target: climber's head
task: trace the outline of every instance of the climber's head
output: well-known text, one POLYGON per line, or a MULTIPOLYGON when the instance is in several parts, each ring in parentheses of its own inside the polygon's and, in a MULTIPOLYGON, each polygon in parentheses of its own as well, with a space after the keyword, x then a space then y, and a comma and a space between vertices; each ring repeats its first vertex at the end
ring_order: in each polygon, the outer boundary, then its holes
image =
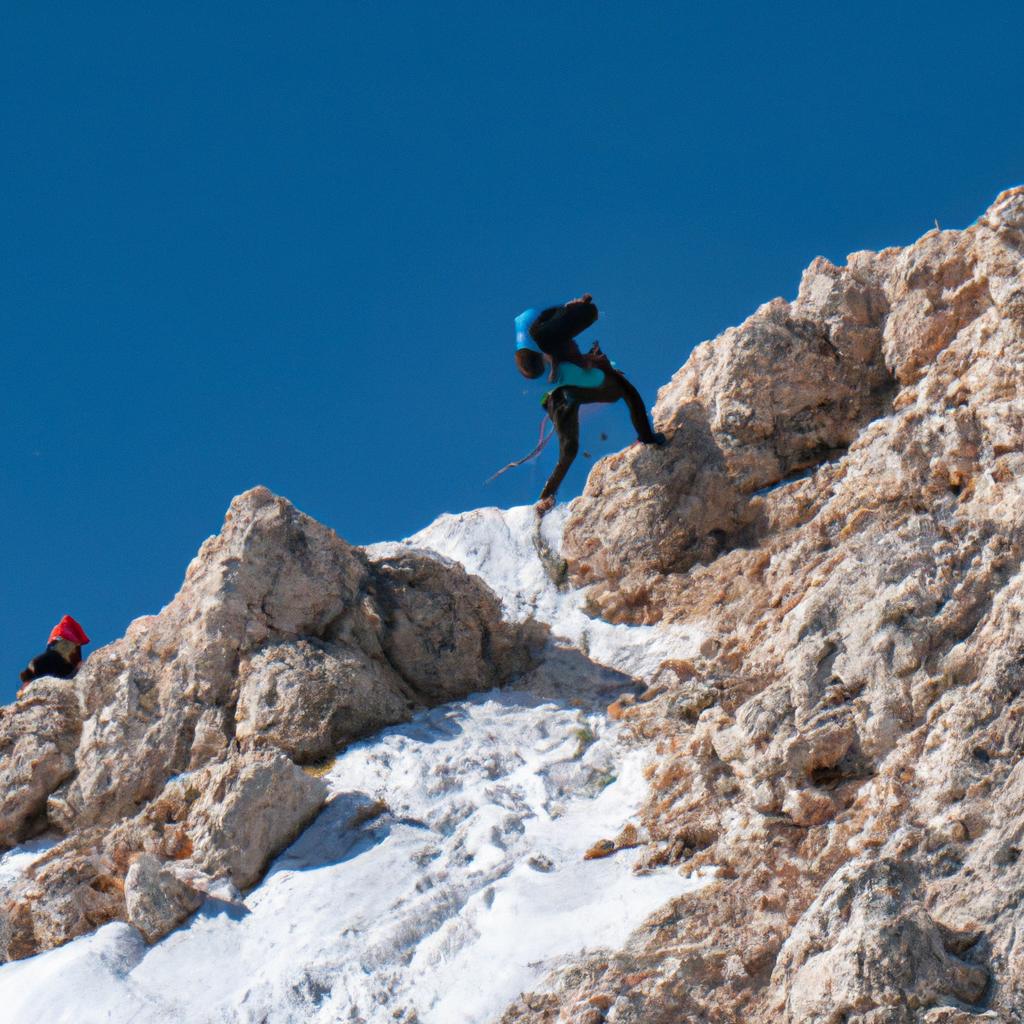
POLYGON ((532 308, 526 310, 515 318, 516 338, 516 364, 521 374, 528 379, 536 379, 544 373, 545 364, 540 348, 530 335, 529 330, 541 312, 539 309, 532 308))

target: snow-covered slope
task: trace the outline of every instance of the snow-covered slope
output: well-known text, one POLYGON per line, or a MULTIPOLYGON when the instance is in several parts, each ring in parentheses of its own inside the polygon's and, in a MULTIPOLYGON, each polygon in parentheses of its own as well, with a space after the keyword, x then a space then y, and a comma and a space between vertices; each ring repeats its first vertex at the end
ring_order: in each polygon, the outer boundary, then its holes
MULTIPOLYGON (((336 759, 328 774, 329 805, 243 900, 209 899, 190 922, 151 948, 128 924, 110 924, 59 949, 0 967, 0 1007, 8 1024, 168 1022, 199 1024, 332 1024, 339 1022, 470 1024, 492 1020, 520 992, 537 986, 557 960, 591 949, 620 946, 629 932, 672 896, 702 883, 670 869, 636 875, 628 848, 602 860, 582 857, 595 840, 615 837, 638 809, 645 793, 643 754, 622 744, 602 708, 627 682, 620 673, 647 675, 663 658, 684 653, 698 639, 687 634, 591 622, 580 612, 578 596, 556 587, 543 562, 557 548, 563 512, 549 518, 538 541, 532 509, 487 510, 443 518, 406 543, 459 561, 498 591, 510 616, 546 620, 561 642, 519 691, 497 691, 431 710, 352 747, 336 759)), ((0 860, 0 873, 24 872, 44 847, 37 844, 12 851, 0 860)), ((378 545, 369 553, 385 557, 390 546, 378 545)))
MULTIPOLYGON (((569 508, 563 504, 539 521, 532 505, 508 509, 484 508, 454 515, 443 515, 401 545, 442 556, 462 564, 466 570, 482 578, 501 599, 507 616, 519 620, 531 616, 551 626, 553 635, 585 653, 593 661, 641 679, 648 679, 666 659, 693 657, 704 636, 692 626, 624 626, 590 618, 583 612, 580 592, 564 586, 559 580, 561 536, 569 508)), ((384 555, 397 546, 385 543, 368 547, 369 554, 384 555)))
MULTIPOLYGON (((583 860, 585 849, 598 838, 615 835, 637 809, 645 788, 640 753, 625 751, 602 716, 556 706, 525 694, 495 693, 423 713, 415 721, 352 747, 336 761, 330 773, 331 802, 314 824, 275 862, 265 880, 238 905, 210 900, 188 924, 150 949, 130 926, 115 923, 55 951, 0 968, 0 1003, 10 1024, 120 1022, 264 1022, 268 1024, 419 1021, 448 1024, 490 1021, 513 996, 538 983, 556 958, 605 945, 616 947, 643 918, 672 896, 696 884, 671 871, 635 876, 629 850, 603 860, 583 860)), ((4 866, 23 858, 12 850, 4 866)))

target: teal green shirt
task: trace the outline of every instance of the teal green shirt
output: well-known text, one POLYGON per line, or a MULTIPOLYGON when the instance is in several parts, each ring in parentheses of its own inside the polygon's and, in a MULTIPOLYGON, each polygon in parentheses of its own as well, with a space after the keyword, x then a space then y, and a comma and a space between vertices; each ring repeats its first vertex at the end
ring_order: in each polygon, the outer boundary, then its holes
POLYGON ((544 405, 551 394, 560 387, 569 386, 584 388, 597 388, 603 385, 605 378, 605 372, 596 368, 584 369, 572 363, 564 362, 559 364, 556 378, 552 385, 541 398, 541 404, 544 405))

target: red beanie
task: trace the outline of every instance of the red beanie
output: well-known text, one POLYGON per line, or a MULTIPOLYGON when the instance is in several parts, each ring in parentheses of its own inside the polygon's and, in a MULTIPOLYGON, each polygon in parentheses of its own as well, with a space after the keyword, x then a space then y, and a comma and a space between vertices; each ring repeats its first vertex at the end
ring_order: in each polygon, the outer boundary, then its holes
POLYGON ((65 639, 79 646, 85 645, 90 642, 88 637, 79 623, 69 615, 65 615, 53 629, 49 637, 48 644, 60 638, 65 639))

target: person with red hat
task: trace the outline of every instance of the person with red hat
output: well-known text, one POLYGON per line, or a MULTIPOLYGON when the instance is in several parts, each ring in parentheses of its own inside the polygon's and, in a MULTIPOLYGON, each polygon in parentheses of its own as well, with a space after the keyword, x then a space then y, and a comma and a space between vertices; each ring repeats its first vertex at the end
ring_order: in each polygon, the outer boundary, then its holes
MULTIPOLYGON (((60 621, 51 631, 46 651, 31 660, 25 670, 20 673, 21 682, 26 684, 37 678, 44 676, 55 676, 61 678, 70 678, 74 676, 82 660, 81 647, 91 642, 79 623, 69 615, 64 615, 60 621)), ((24 688, 19 690, 19 697, 24 688)))

